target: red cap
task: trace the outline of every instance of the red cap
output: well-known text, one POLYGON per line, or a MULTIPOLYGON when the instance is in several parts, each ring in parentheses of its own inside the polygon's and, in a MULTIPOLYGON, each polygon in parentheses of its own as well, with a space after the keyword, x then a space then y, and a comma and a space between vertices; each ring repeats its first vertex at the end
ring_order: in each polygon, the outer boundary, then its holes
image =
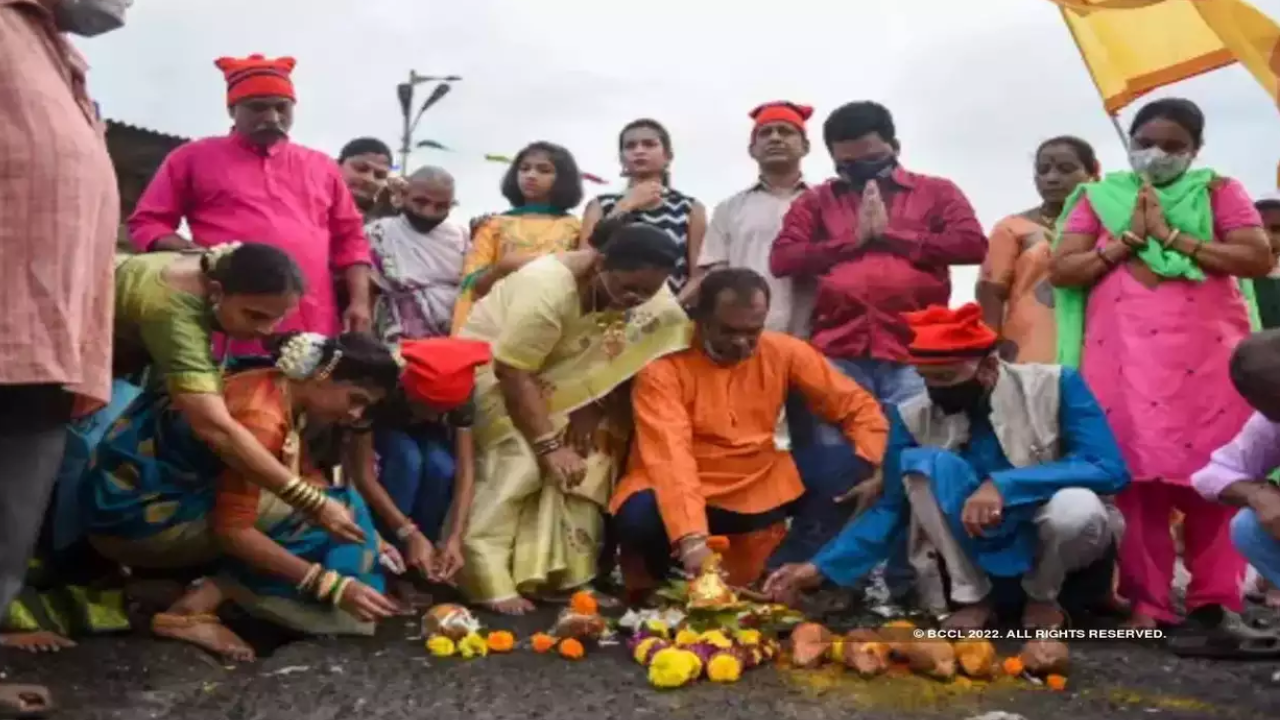
POLYGON ((903 313, 903 318, 914 335, 909 347, 910 361, 915 364, 947 364, 985 357, 993 350, 998 340, 997 334, 982 321, 982 311, 976 303, 969 303, 953 310, 941 305, 934 305, 917 312, 903 313))
POLYGON ((222 57, 215 61, 215 65, 223 72, 227 83, 227 106, 234 105, 245 99, 255 97, 283 97, 297 101, 291 76, 297 61, 291 57, 268 59, 259 53, 245 58, 222 57))
POLYGON ((425 403, 437 410, 449 410, 463 405, 470 397, 475 385, 475 368, 491 362, 492 354, 487 343, 475 340, 452 338, 432 338, 401 342, 400 353, 405 363, 400 382, 411 400, 425 403))
POLYGON ((761 105, 751 111, 750 116, 755 122, 757 128, 768 123, 783 122, 793 125, 803 132, 806 126, 806 121, 813 116, 813 108, 784 101, 778 101, 761 105))

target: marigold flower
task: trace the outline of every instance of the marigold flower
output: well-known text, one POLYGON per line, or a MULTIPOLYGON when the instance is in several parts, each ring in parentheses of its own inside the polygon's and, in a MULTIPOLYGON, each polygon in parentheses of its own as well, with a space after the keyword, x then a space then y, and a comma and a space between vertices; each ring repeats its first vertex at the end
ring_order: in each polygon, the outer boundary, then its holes
POLYGON ((571 596, 569 605, 571 610, 575 613, 582 615, 597 615, 599 612, 598 600, 588 591, 578 591, 571 596))
POLYGON ((707 676, 712 682, 727 683, 737 682, 740 678, 743 670, 743 665, 740 659, 732 653, 726 652, 721 652, 714 655, 707 664, 707 676))
POLYGON ((745 629, 736 631, 734 636, 736 641, 741 645, 749 647, 759 645, 762 639, 762 635, 759 630, 749 629, 745 629))
POLYGON ((457 649, 453 640, 443 635, 433 635, 426 643, 427 650, 435 657, 449 657, 455 654, 457 649))
POLYGON ((653 635, 661 638, 665 640, 670 638, 670 629, 667 624, 660 620, 647 620, 644 625, 644 630, 653 635))
POLYGON ((458 650, 462 657, 468 659, 487 656, 489 648, 485 639, 479 633, 473 632, 467 634, 458 644, 458 650))
POLYGON ((505 631, 495 631, 488 634, 486 641, 489 651, 497 653, 507 653, 513 650, 515 643, 515 637, 511 632, 505 631))
POLYGON ((733 643, 723 631, 719 630, 711 630, 702 633, 698 638, 699 642, 707 644, 717 648, 726 650, 733 647, 733 643))
POLYGON ((689 629, 681 629, 676 635, 675 642, 677 646, 685 647, 695 645, 699 640, 699 634, 689 629))
POLYGON ((1062 691, 1066 689, 1067 683, 1067 679, 1065 676, 1058 674, 1050 674, 1044 679, 1049 689, 1056 691, 1062 691))
POLYGON ((1023 674, 1025 667, 1023 662, 1019 657, 1013 656, 1005 659, 1002 663, 1002 668, 1005 674, 1016 677, 1023 674))
POLYGON ((559 647, 559 654, 566 659, 574 660, 578 660, 584 657, 585 653, 585 649, 583 645, 579 640, 572 638, 568 638, 560 642, 559 647))
POLYGON ((633 658, 638 664, 645 665, 655 650, 664 648, 669 645, 660 638, 654 637, 649 637, 639 642, 635 647, 633 651, 633 658))
POLYGON ((717 553, 724 553, 729 549, 730 545, 729 538, 718 535, 709 537, 706 542, 707 549, 717 553))
POLYGON ((701 673, 701 663, 693 653, 676 648, 666 648, 655 654, 649 666, 648 678, 651 685, 664 689, 678 688, 694 680, 701 673))
POLYGON ((541 654, 550 652, 556 646, 557 642, 556 638, 545 633, 537 633, 531 637, 531 643, 533 651, 541 654))

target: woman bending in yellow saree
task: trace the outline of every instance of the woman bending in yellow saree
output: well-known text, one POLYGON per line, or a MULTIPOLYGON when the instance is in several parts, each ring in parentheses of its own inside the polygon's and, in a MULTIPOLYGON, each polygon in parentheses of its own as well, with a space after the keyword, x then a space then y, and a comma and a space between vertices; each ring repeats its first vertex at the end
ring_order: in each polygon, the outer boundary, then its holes
POLYGON ((495 360, 477 371, 477 418, 474 432, 477 449, 476 489, 466 536, 461 587, 470 600, 505 614, 522 614, 533 608, 530 598, 547 598, 579 588, 594 580, 603 529, 603 510, 609 499, 630 421, 625 385, 647 362, 688 346, 688 319, 665 283, 681 257, 681 248, 662 231, 643 225, 613 223, 595 236, 609 238, 595 248, 539 258, 502 280, 474 308, 459 335, 490 342, 495 360))

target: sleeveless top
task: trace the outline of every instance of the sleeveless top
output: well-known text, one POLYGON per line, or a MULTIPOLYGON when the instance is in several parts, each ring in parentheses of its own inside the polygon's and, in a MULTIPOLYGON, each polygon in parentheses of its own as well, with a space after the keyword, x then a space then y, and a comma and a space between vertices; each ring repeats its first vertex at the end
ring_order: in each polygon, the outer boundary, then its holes
MULTIPOLYGON (((637 221, 657 228, 667 233, 681 247, 681 256, 676 268, 670 278, 669 283, 673 291, 679 291, 687 281, 689 272, 687 259, 688 238, 690 219, 695 199, 672 189, 665 189, 662 204, 656 208, 633 213, 632 217, 637 221)), ((599 195, 596 199, 601 206, 602 216, 608 216, 624 195, 620 193, 599 195)))

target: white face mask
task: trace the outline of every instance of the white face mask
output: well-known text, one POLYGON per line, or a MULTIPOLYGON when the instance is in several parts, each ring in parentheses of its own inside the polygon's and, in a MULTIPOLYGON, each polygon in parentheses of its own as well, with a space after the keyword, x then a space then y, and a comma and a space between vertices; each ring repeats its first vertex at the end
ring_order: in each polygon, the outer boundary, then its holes
POLYGON ((1157 147, 1143 149, 1133 149, 1128 153, 1133 171, 1150 179, 1153 184, 1160 185, 1173 181, 1185 173, 1192 163, 1193 159, 1190 153, 1170 154, 1157 147))
POLYGON ((58 0, 54 10, 56 25, 61 31, 87 37, 94 37, 124 26, 126 12, 134 0, 58 0))

